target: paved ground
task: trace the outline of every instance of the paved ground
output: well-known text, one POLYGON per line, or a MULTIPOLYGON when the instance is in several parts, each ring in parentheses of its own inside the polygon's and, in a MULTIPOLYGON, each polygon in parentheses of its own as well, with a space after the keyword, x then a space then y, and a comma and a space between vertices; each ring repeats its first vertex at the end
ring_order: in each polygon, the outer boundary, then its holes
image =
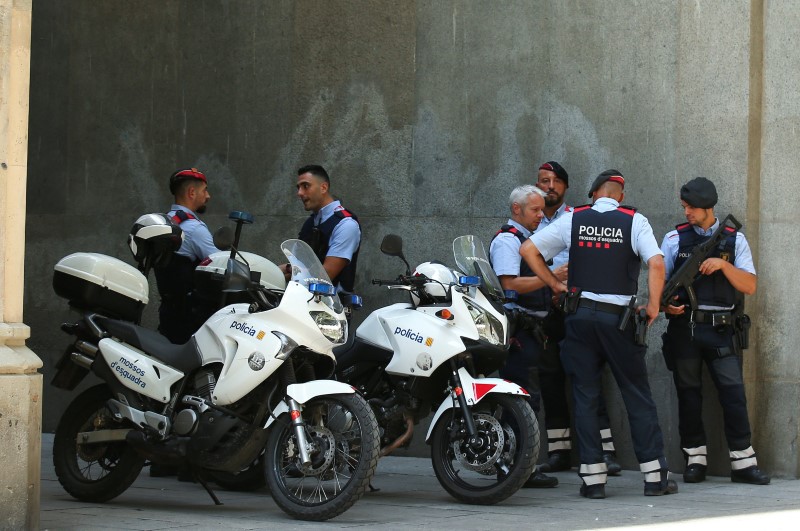
POLYGON ((579 479, 574 471, 556 474, 562 484, 553 489, 524 489, 502 504, 490 507, 469 506, 455 502, 438 485, 428 459, 396 457, 383 459, 373 483, 381 492, 369 493, 346 513, 326 523, 307 523, 290 519, 274 503, 266 490, 254 493, 216 492, 225 505, 216 507, 200 485, 177 482, 174 478, 150 478, 146 470, 127 492, 105 505, 75 501, 63 491, 54 474, 51 457, 52 435, 44 434, 43 441, 41 514, 41 529, 64 530, 122 529, 145 530, 180 529, 223 529, 236 530, 265 529, 279 526, 283 530, 327 527, 333 529, 350 528, 389 529, 416 527, 432 529, 582 529, 645 526, 652 528, 679 526, 683 529, 747 529, 751 531, 800 528, 800 481, 775 479, 770 486, 733 485, 728 478, 714 477, 702 484, 686 485, 679 480, 679 494, 655 498, 642 496, 642 475, 631 470, 609 480, 606 500, 587 500, 578 496, 579 479))

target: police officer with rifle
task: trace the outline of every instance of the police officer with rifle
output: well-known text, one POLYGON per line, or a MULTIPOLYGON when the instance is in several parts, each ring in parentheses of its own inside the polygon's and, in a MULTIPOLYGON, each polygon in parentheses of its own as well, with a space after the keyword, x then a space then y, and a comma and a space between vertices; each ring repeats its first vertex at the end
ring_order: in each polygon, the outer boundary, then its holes
POLYGON ((741 351, 747 347, 749 319, 743 312, 743 295, 755 293, 757 280, 750 249, 746 239, 738 229, 742 226, 730 215, 721 222, 715 217, 714 208, 718 197, 714 183, 703 177, 696 177, 680 189, 680 199, 687 221, 666 235, 662 244, 668 281, 662 297, 662 307, 669 321, 667 332, 662 336, 664 359, 673 376, 679 403, 679 429, 681 445, 687 464, 683 477, 686 484, 705 481, 707 465, 706 437, 702 419, 702 364, 706 364, 717 390, 724 417, 724 427, 731 464, 731 478, 733 482, 767 485, 771 478, 759 469, 752 445, 741 365, 741 351))

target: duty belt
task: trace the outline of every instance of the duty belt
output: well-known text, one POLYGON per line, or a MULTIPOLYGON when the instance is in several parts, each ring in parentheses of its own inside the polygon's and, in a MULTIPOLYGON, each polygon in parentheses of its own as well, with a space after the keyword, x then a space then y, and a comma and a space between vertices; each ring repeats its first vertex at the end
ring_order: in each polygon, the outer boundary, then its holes
POLYGON ((720 326, 733 325, 735 317, 731 311, 694 310, 696 311, 687 310, 683 314, 677 315, 666 315, 667 319, 686 319, 695 324, 710 324, 714 326, 720 326))
POLYGON ((579 301, 578 307, 587 308, 614 314, 617 315, 621 314, 625 310, 625 306, 616 305, 614 304, 596 301, 584 298, 579 301))

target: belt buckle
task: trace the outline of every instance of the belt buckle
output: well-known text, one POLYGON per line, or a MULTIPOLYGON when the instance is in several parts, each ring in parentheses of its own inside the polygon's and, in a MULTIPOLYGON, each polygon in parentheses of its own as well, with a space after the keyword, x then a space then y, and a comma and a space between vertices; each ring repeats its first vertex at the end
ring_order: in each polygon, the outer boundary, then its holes
POLYGON ((722 313, 716 313, 712 314, 712 323, 713 327, 731 325, 731 313, 727 312, 722 313))

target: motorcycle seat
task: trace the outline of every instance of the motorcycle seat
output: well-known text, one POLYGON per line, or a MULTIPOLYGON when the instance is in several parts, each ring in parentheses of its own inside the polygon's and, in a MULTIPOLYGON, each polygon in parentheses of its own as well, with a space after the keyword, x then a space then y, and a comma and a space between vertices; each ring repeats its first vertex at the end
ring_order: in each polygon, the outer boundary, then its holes
POLYGON ((173 344, 167 338, 155 331, 127 322, 100 316, 95 319, 110 335, 123 341, 143 351, 149 355, 186 374, 200 367, 202 360, 196 341, 193 337, 186 343, 182 345, 173 344))

